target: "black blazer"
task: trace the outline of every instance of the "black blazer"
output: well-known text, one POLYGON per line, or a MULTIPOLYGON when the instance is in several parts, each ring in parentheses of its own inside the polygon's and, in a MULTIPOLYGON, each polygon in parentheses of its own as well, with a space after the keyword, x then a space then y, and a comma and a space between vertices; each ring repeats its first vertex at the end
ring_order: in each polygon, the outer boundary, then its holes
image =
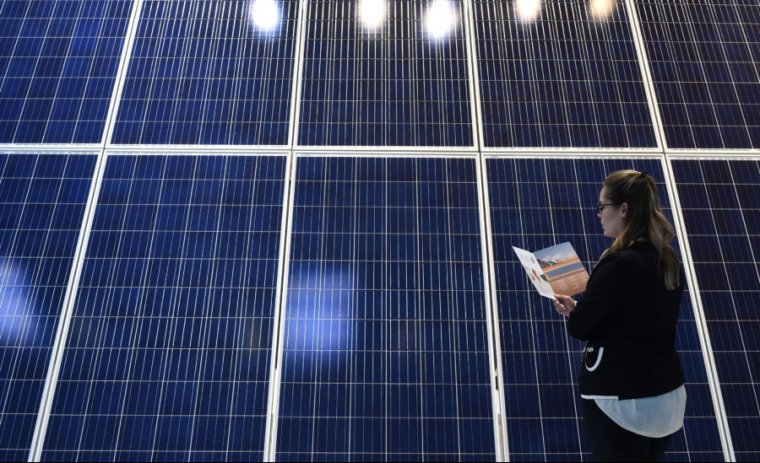
POLYGON ((681 285, 675 290, 670 291, 665 288, 658 263, 656 249, 648 243, 636 243, 630 247, 606 256, 598 263, 589 280, 583 297, 568 318, 567 327, 570 336, 587 341, 580 377, 580 391, 582 395, 612 395, 624 399, 648 397, 667 393, 683 384, 683 376, 678 355, 675 349, 676 326, 683 289, 683 269, 681 269, 681 285))

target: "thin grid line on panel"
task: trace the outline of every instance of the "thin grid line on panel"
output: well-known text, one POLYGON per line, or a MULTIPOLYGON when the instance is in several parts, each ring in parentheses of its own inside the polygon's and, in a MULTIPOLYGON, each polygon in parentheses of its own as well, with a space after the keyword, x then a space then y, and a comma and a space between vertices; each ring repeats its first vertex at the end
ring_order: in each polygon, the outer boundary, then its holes
POLYGON ((108 105, 122 47, 131 3, 125 0, 56 2, 35 0, 27 2, 1 2, 0 7, 0 28, 3 41, 7 46, 0 55, 0 143, 97 143, 101 141, 108 105))
POLYGON ((286 145, 288 140, 297 7, 297 0, 287 0, 275 3, 279 20, 274 30, 266 31, 259 26, 253 1, 237 0, 231 2, 146 0, 113 137, 114 144, 239 145, 286 145))
MULTIPOLYGON (((595 202, 601 182, 608 172, 623 168, 636 168, 650 172, 657 178, 661 177, 661 160, 504 160, 488 160, 497 282, 500 300, 500 325, 510 450, 514 459, 550 457, 581 458, 588 448, 579 420, 580 399, 574 385, 577 360, 574 353, 581 344, 568 338, 562 321, 545 301, 534 293, 511 250, 512 245, 534 251, 564 241, 569 241, 590 268, 607 243, 597 230, 592 208, 582 204, 595 202)), ((678 343, 690 396, 685 427, 674 439, 670 449, 675 458, 723 458, 722 450, 712 406, 711 396, 692 312, 684 301, 678 331, 678 343)), ((662 205, 668 206, 667 196, 660 183, 662 205)))
POLYGON ((161 453, 162 458, 207 460, 221 455, 260 459, 262 455, 272 317, 280 218, 283 157, 111 156, 109 160, 88 251, 44 451, 44 459, 89 459, 138 458, 146 460, 161 453), (126 231, 125 223, 142 225, 137 232, 126 231), (188 234, 192 229, 203 233, 188 234))
POLYGON ((729 0, 712 0, 704 2, 638 2, 637 6, 652 71, 669 148, 756 149, 760 146, 760 75, 757 35, 760 30, 760 5, 729 0))
POLYGON ((479 82, 483 114, 484 147, 553 147, 652 148, 657 146, 635 49, 624 5, 614 5, 612 10, 605 18, 596 19, 589 11, 587 2, 548 2, 540 4, 540 14, 531 19, 513 3, 479 0, 474 2, 478 44, 479 82))
POLYGON ((461 2, 447 2, 454 13, 453 28, 441 39, 431 38, 426 28, 426 19, 432 4, 416 0, 389 2, 385 19, 376 30, 367 29, 359 19, 358 3, 320 1, 310 3, 305 55, 298 146, 356 146, 473 147, 465 38, 463 33, 462 6, 461 2))
POLYGON ((9 461, 26 459, 29 453, 35 422, 65 291, 75 250, 74 246, 89 189, 95 156, 79 155, 48 155, 18 154, 0 156, 0 201, 2 213, 0 218, 0 329, 2 394, 0 398, 0 459, 9 461))
MULTIPOLYGON (((299 158, 293 223, 290 277, 278 438, 278 459, 301 459, 324 455, 334 458, 380 458, 384 455, 401 455, 415 459, 425 456, 458 455, 462 458, 493 457, 493 433, 485 339, 485 314, 475 316, 470 329, 461 317, 470 311, 483 309, 476 301, 482 289, 468 267, 420 258, 435 252, 446 253, 447 240, 426 238, 424 233, 399 236, 402 228, 454 227, 447 241, 467 237, 473 224, 438 222, 423 204, 441 200, 445 187, 474 188, 474 161, 385 159, 299 158), (467 336, 457 338, 477 347, 476 355, 466 353, 467 344, 451 349, 470 358, 456 378, 441 381, 442 365, 431 362, 448 351, 429 336, 436 333, 453 343, 451 330, 464 328, 467 336), (458 290, 458 328, 442 313, 435 315, 436 308, 454 310, 456 291, 431 291, 430 285, 447 285, 433 278, 435 268, 466 269, 455 283, 477 286, 458 290), (435 401, 458 396, 471 430, 456 434, 458 407, 438 415, 435 401), (393 254, 420 252, 419 258, 399 264, 392 260, 393 254), (444 165, 448 175, 470 178, 466 183, 423 178, 444 175, 444 165), (393 179, 423 177, 417 182, 396 185, 393 179), (437 434, 422 433, 420 425, 439 430, 437 434), (415 310, 430 317, 427 328, 415 310), (299 207, 311 204, 323 206, 313 211, 299 207), (320 261, 303 261, 313 255, 321 256, 320 261), (341 232, 330 237, 323 232, 331 230, 341 232), (440 437, 446 432, 455 432, 454 436, 440 437), (376 255, 374 264, 365 260, 376 255)), ((447 252, 478 253, 469 245, 459 243, 447 252)), ((480 271, 482 260, 471 254, 470 265, 480 271)), ((471 202, 476 196, 474 191, 461 201, 471 202)))
POLYGON ((755 336, 759 325, 753 296, 760 292, 760 271, 757 264, 760 242, 760 224, 754 209, 760 209, 757 196, 760 165, 757 161, 715 160, 696 161, 672 161, 698 281, 701 289, 701 296, 727 416, 735 455, 738 461, 752 461, 760 456, 755 422, 760 414, 760 401, 757 386, 760 373, 756 360, 760 348, 756 345, 755 336))

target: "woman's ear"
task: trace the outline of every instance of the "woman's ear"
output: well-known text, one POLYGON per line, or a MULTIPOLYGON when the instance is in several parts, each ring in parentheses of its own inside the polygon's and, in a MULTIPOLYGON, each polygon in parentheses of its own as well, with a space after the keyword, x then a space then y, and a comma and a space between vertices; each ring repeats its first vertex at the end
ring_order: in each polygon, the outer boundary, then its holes
POLYGON ((623 203, 620 210, 622 215, 624 218, 627 217, 628 208, 628 204, 627 203, 623 203))

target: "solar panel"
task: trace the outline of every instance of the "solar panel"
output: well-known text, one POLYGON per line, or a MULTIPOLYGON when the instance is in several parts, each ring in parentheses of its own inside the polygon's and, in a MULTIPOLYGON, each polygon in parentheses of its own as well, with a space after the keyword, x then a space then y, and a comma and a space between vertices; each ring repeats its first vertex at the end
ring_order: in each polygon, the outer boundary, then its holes
POLYGON ((760 4, 751 0, 738 0, 662 1, 645 0, 636 2, 668 145, 672 148, 760 148, 760 20, 760 4))
POLYGON ((101 141, 132 3, 126 0, 96 1, 92 0, 64 1, 30 0, 30 1, 0 1, 0 143, 97 143, 101 141))
POLYGON ((298 159, 285 325, 276 456, 278 461, 303 460, 495 460, 495 449, 485 305, 480 243, 475 160, 469 159, 305 158, 298 159))
MULTIPOLYGON (((550 302, 535 293, 510 246, 536 250, 570 240, 589 270, 609 242, 603 237, 593 205, 597 200, 600 186, 607 173, 624 168, 634 168, 648 172, 658 180, 662 204, 667 207, 669 202, 662 180, 662 168, 659 160, 608 160, 488 159, 488 172, 499 317, 509 450, 511 461, 588 459, 590 450, 580 419, 582 406, 576 384, 582 344, 567 336, 563 319, 557 315, 550 302)), ((688 396, 685 425, 670 444, 668 458, 680 460, 723 460, 723 455, 692 308, 688 295, 682 302, 677 342, 684 371, 688 396)))
POLYGON ((0 461, 24 461, 28 457, 53 344, 83 216, 95 163, 95 155, 74 155, 0 154, 0 461))
POLYGON ((288 127, 292 84, 297 8, 297 0, 271 2, 278 8, 272 23, 273 30, 266 30, 259 26, 255 2, 239 0, 221 2, 210 0, 145 0, 112 142, 118 144, 282 145, 288 144, 288 127))
POLYGON ((760 457, 760 345, 760 313, 757 308, 760 286, 758 259, 760 253, 760 162, 747 160, 717 161, 678 160, 672 162, 704 311, 737 461, 757 461, 760 457))
POLYGON ((656 147, 656 141, 626 9, 622 2, 614 3, 611 11, 597 11, 589 8, 589 1, 508 2, 493 0, 474 0, 474 9, 482 117, 483 142, 486 147, 656 147), (531 7, 541 7, 538 12, 531 7))
POLYGON ((386 18, 373 30, 371 20, 362 20, 363 4, 372 5, 371 1, 347 2, 317 0, 309 3, 305 50, 298 144, 306 146, 415 146, 460 147, 473 146, 467 58, 462 5, 459 1, 440 0, 433 2, 418 0, 404 0, 374 3, 387 5, 385 16, 377 12, 372 13, 372 19, 386 18), (451 25, 450 29, 430 30, 429 19, 433 13, 438 13, 433 25, 451 25))
POLYGON ((270 363, 285 161, 283 157, 236 156, 114 155, 108 159, 75 304, 42 455, 42 460, 141 460, 229 460, 262 461, 270 363))

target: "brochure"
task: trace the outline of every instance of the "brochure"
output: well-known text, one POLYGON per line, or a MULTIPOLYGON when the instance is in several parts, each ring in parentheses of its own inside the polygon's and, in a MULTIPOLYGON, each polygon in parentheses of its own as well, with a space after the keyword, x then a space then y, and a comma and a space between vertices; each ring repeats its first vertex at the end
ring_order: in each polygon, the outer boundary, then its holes
POLYGON ((555 294, 574 295, 583 292, 589 279, 589 275, 571 244, 566 242, 543 249, 532 253, 529 251, 512 246, 514 251, 525 269, 532 283, 541 295, 551 299, 555 299, 555 294))

